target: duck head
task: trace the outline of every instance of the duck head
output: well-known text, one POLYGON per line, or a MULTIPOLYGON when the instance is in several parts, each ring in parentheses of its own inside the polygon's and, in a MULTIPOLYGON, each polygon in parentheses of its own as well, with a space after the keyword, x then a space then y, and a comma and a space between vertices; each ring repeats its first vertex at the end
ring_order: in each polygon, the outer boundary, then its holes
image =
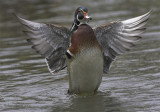
POLYGON ((88 14, 88 9, 86 7, 82 6, 80 7, 78 7, 75 12, 74 19, 74 21, 72 25, 71 30, 73 32, 77 30, 79 25, 81 24, 85 24, 89 22, 89 20, 93 20, 92 19, 88 14))

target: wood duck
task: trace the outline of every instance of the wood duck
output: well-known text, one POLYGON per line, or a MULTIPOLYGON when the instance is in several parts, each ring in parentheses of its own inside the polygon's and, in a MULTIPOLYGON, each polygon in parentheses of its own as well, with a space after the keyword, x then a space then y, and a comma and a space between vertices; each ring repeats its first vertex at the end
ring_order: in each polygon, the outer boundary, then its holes
POLYGON ((75 12, 74 19, 71 29, 70 29, 52 24, 47 24, 34 22, 23 19, 17 16, 18 20, 23 26, 25 30, 24 33, 30 37, 27 41, 32 44, 32 48, 40 54, 45 57, 47 65, 49 69, 52 73, 58 72, 66 67, 68 71, 69 75, 69 93, 80 94, 94 94, 97 90, 102 80, 102 75, 108 73, 111 63, 115 60, 116 56, 124 53, 132 48, 136 44, 134 43, 142 37, 138 36, 143 33, 146 28, 142 27, 146 24, 151 12, 151 11, 143 15, 130 19, 122 21, 116 21, 99 26, 92 28, 87 23, 92 19, 88 14, 88 9, 83 6, 77 8, 75 12))

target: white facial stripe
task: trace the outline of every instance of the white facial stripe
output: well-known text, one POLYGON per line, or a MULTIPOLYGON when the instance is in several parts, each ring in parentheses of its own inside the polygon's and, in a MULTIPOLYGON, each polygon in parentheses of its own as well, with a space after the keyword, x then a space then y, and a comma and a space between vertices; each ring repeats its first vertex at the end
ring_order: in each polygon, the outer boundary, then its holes
POLYGON ((83 11, 83 13, 87 13, 84 11, 80 8, 81 11, 83 11))
POLYGON ((75 26, 75 22, 73 26, 72 25, 71 32, 75 26))
POLYGON ((78 13, 77 16, 77 20, 80 21, 78 18, 78 13))

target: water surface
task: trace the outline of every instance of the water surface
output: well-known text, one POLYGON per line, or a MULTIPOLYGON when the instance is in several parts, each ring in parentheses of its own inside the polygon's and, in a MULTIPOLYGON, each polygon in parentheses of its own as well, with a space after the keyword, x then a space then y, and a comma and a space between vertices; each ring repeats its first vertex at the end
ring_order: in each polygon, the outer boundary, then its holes
POLYGON ((129 0, 103 0, 99 1, 93 0, 84 1, 80 0, 65 0, 67 1, 59 0, 22 0, 1 0, 0 3, 0 111, 3 112, 159 112, 160 108, 160 34, 160 23, 159 19, 160 5, 160 0, 129 0), (68 84, 68 80, 67 71, 65 70, 55 74, 50 74, 47 68, 44 58, 32 50, 25 40, 27 37, 21 32, 22 28, 13 16, 12 13, 16 13, 20 16, 27 19, 39 22, 53 23, 65 26, 70 29, 73 19, 74 10, 81 5, 88 6, 89 12, 93 19, 90 23, 91 26, 99 25, 115 20, 122 20, 143 14, 153 8, 153 13, 147 25, 148 29, 142 36, 143 38, 138 42, 136 47, 129 52, 121 56, 117 57, 116 61, 113 63, 109 74, 103 76, 103 80, 98 92, 96 95, 85 97, 67 94, 68 84))

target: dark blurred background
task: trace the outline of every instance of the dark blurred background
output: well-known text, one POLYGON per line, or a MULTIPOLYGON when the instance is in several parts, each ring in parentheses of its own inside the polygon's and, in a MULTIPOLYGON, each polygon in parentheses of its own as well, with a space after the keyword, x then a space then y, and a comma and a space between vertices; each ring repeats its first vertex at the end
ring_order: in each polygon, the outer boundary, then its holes
POLYGON ((85 0, 87 1, 81 0, 0 0, 0 112, 56 112, 114 112, 159 112, 160 108, 160 49, 160 0, 85 0), (55 74, 50 74, 47 68, 44 58, 31 49, 29 44, 24 40, 28 37, 22 33, 22 28, 21 26, 13 15, 14 13, 23 18, 37 22, 52 23, 62 25, 70 28, 73 20, 74 10, 80 6, 86 6, 89 10, 89 14, 93 19, 89 24, 92 26, 99 25, 116 20, 122 20, 127 19, 147 13, 152 8, 153 12, 147 25, 146 24, 147 30, 142 36, 141 42, 137 42, 137 46, 127 53, 118 57, 114 63, 113 63, 109 74, 103 76, 103 81, 97 94, 93 96, 85 97, 67 95, 68 84, 67 69, 55 74))

